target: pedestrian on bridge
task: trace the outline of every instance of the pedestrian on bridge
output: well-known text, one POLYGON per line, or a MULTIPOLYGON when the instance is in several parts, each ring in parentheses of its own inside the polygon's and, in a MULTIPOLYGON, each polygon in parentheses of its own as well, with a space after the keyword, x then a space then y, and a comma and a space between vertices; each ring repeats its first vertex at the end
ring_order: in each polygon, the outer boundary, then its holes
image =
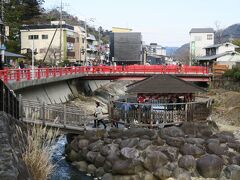
POLYGON ((99 102, 96 101, 96 106, 94 115, 96 119, 94 121, 94 126, 93 127, 95 128, 99 126, 99 122, 100 124, 101 122, 106 130, 106 128, 107 127, 103 120, 103 112, 102 107, 101 107, 99 102))

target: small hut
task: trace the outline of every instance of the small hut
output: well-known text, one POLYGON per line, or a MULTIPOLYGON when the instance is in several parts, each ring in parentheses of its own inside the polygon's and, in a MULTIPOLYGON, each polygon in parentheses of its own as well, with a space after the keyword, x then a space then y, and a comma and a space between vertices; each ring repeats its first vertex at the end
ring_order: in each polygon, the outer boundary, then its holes
POLYGON ((173 75, 163 74, 161 75, 156 75, 141 81, 139 81, 128 86, 128 88, 127 93, 131 95, 136 95, 137 99, 139 103, 149 102, 166 103, 172 103, 177 100, 181 99, 181 102, 191 102, 195 100, 195 94, 201 92, 205 92, 205 90, 189 82, 183 80, 173 75))
POLYGON ((194 118, 194 113, 196 104, 200 103, 195 100, 197 93, 206 92, 203 88, 198 87, 198 86, 172 75, 165 75, 156 75, 146 79, 134 83, 128 86, 127 95, 126 100, 121 100, 115 101, 110 116, 115 122, 117 118, 124 121, 124 122, 129 124, 136 123, 144 125, 150 124, 151 126, 155 124, 156 125, 164 123, 170 123, 186 121, 192 121, 194 118))

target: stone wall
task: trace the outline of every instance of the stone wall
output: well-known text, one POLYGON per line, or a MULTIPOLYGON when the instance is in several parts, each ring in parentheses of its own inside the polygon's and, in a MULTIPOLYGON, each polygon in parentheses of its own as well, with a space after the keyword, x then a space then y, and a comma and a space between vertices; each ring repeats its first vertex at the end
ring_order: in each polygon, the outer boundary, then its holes
POLYGON ((79 135, 74 137, 72 141, 66 146, 66 158, 81 171, 90 173, 95 176, 100 177, 104 180, 151 180, 166 179, 170 177, 178 179, 191 179, 191 177, 198 179, 210 178, 237 179, 240 177, 240 144, 232 133, 224 132, 218 132, 216 126, 213 122, 203 123, 190 123, 186 122, 180 127, 169 127, 158 130, 136 128, 126 129, 110 129, 109 131, 99 130, 86 131, 79 135))
POLYGON ((24 130, 24 125, 19 121, 13 118, 2 112, 0 112, 0 179, 3 180, 30 180, 32 179, 30 174, 27 169, 27 168, 22 159, 22 147, 23 147, 25 143, 24 139, 22 135, 20 135, 24 130))
POLYGON ((230 78, 222 77, 220 78, 214 79, 212 82, 212 87, 215 88, 222 88, 228 90, 236 91, 240 92, 240 81, 237 81, 230 78))

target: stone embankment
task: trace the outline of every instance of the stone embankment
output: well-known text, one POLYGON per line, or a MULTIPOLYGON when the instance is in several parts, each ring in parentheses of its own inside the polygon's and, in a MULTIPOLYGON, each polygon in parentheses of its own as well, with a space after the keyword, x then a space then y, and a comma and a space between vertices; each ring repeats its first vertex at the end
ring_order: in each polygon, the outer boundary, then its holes
POLYGON ((158 130, 144 129, 111 129, 110 131, 100 130, 86 131, 79 135, 74 137, 72 141, 66 146, 66 158, 81 171, 87 172, 97 177, 102 177, 103 180, 149 180, 174 178, 183 180, 193 179, 216 178, 237 180, 240 176, 240 144, 231 132, 220 132, 216 130, 216 126, 209 125, 210 123, 194 123, 186 122, 180 127, 169 127, 158 130))
POLYGON ((4 112, 0 112, 0 179, 3 180, 30 180, 32 179, 30 174, 25 164, 22 159, 23 148, 22 148, 26 142, 24 139, 24 135, 22 134, 24 127, 23 123, 15 119, 14 119, 5 113, 4 112))

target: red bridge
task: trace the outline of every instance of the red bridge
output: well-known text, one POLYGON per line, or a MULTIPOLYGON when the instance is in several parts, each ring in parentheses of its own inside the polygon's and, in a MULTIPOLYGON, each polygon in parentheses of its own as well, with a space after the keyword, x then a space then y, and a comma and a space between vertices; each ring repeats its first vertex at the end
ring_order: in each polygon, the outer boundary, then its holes
POLYGON ((0 78, 6 83, 12 84, 21 82, 32 81, 47 79, 56 79, 56 81, 78 78, 80 77, 84 79, 102 79, 113 80, 117 79, 124 80, 122 79, 136 80, 140 80, 152 75, 157 74, 173 74, 187 81, 206 82, 210 81, 211 75, 207 67, 197 66, 188 66, 166 65, 168 66, 160 65, 131 65, 127 66, 92 66, 64 67, 43 68, 27 69, 6 69, 0 71, 0 78))

